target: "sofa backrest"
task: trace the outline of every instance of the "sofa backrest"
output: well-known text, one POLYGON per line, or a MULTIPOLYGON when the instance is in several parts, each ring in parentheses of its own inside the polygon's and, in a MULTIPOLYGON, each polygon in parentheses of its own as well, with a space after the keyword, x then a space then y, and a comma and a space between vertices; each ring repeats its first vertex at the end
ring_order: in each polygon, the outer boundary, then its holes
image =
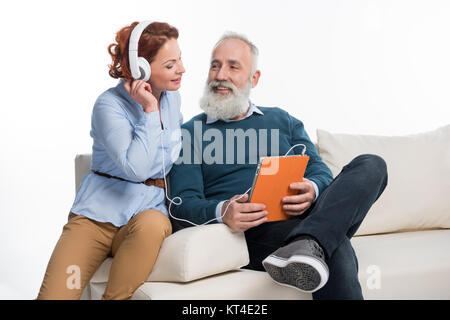
POLYGON ((318 151, 323 160, 331 170, 334 176, 338 175, 342 168, 355 157, 361 154, 375 154, 382 157, 386 161, 388 173, 388 184, 383 193, 370 209, 355 235, 362 235, 442 228, 450 228, 450 150, 449 146, 450 138, 450 124, 432 131, 417 134, 401 136, 388 136, 345 134, 330 133, 324 130, 317 130, 318 151))
MULTIPOLYGON (((387 163, 388 171, 388 185, 382 195, 372 207, 355 235, 364 235, 441 228, 450 228, 450 156, 448 145, 450 139, 450 124, 436 130, 419 134, 399 137, 370 136, 342 134, 334 134, 321 130, 317 131, 317 141, 316 146, 325 163, 329 166, 335 177, 342 168, 356 156, 365 153, 379 154, 387 163)), ((91 154, 80 154, 75 157, 75 182, 77 191, 81 183, 83 175, 89 172, 91 161, 91 154)))
POLYGON ((91 154, 80 154, 75 156, 75 191, 77 191, 80 187, 83 176, 84 175, 90 171, 91 163, 91 154))

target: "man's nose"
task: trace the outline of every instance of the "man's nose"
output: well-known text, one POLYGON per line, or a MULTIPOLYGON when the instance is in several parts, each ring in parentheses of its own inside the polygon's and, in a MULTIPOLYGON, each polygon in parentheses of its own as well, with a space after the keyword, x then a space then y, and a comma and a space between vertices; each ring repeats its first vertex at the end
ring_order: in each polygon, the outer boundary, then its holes
POLYGON ((228 73, 224 67, 220 67, 220 68, 216 74, 215 79, 219 81, 229 80, 228 79, 228 73))

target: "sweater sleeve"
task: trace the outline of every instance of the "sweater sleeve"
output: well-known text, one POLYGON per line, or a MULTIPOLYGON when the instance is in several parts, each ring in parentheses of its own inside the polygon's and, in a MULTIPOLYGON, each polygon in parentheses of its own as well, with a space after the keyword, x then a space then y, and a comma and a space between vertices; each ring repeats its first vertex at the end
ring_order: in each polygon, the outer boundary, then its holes
MULTIPOLYGON (((182 130, 182 147, 180 152, 180 156, 173 166, 169 174, 170 178, 170 198, 180 197, 182 201, 180 205, 172 204, 171 209, 172 216, 179 219, 184 219, 196 224, 203 224, 209 221, 212 223, 217 223, 216 216, 216 207, 220 200, 206 199, 204 192, 203 174, 201 164, 194 163, 194 146, 191 142, 189 130, 182 130)), ((178 222, 184 227, 193 226, 190 223, 183 221, 178 222)), ((201 159, 201 156, 197 158, 201 159)))
MULTIPOLYGON (((314 182, 317 186, 320 194, 330 184, 333 179, 331 171, 328 167, 322 160, 316 148, 310 139, 306 131, 302 122, 294 117, 290 116, 291 141, 292 147, 296 144, 304 144, 306 147, 306 154, 310 157, 304 177, 314 182)), ((293 149, 294 154, 301 154, 303 149, 300 146, 293 149)))

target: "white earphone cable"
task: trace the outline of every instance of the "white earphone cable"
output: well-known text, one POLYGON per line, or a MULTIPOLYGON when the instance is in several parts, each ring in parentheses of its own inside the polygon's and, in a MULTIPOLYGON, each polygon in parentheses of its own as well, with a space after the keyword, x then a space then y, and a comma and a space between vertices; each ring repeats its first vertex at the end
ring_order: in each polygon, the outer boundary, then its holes
MULTIPOLYGON (((177 196, 172 199, 168 198, 168 194, 166 177, 165 164, 165 156, 163 140, 163 136, 164 130, 162 130, 160 139, 162 148, 162 166, 163 176, 165 184, 165 193, 166 199, 170 202, 168 209, 169 214, 173 219, 186 222, 196 226, 204 225, 219 219, 218 217, 211 219, 206 222, 201 224, 197 224, 188 220, 180 218, 174 217, 171 212, 171 207, 172 203, 176 205, 181 205, 182 201, 181 197, 177 196), (179 202, 175 202, 176 199, 179 199, 179 202)), ((251 186, 248 190, 237 198, 229 201, 223 213, 220 218, 223 219, 230 205, 234 202, 240 199, 251 190, 251 186)), ((303 146, 302 156, 304 156, 306 151, 306 146, 303 144, 297 144, 292 147, 286 152, 285 156, 287 156, 292 149, 297 146, 303 146)))

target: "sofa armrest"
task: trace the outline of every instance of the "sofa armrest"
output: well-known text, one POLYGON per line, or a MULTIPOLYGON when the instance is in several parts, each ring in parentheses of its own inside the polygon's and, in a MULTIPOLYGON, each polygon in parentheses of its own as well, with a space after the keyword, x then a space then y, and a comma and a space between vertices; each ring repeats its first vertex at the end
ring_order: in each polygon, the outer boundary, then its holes
POLYGON ((240 232, 235 232, 222 223, 213 224, 186 228, 174 233, 164 240, 159 253, 157 260, 151 273, 148 278, 148 281, 159 281, 186 282, 206 277, 212 275, 240 268, 249 264, 249 256, 244 233, 240 232))
MULTIPOLYGON (((200 226, 183 229, 171 235, 164 240, 152 271, 146 281, 161 282, 187 282, 241 268, 249 263, 249 256, 244 233, 240 232, 234 232, 223 224, 214 224, 210 225, 200 226)), ((109 272, 114 259, 108 257, 100 266, 91 279, 89 283, 104 283, 108 282, 109 272)))

